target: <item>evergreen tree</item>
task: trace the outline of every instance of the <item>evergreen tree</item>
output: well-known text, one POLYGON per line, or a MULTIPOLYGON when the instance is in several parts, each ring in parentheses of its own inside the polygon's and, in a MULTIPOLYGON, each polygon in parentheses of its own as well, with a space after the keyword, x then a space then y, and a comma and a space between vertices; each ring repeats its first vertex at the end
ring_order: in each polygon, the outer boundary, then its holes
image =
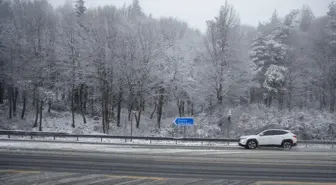
POLYGON ((299 26, 301 31, 306 32, 307 32, 310 27, 312 22, 315 17, 311 9, 308 5, 303 5, 302 9, 301 7, 300 15, 299 26))
POLYGON ((255 79, 261 84, 263 81, 263 74, 266 72, 267 68, 265 64, 266 63, 267 63, 269 56, 267 50, 266 44, 266 40, 263 34, 259 33, 258 34, 256 38, 255 38, 253 43, 252 44, 252 49, 250 53, 250 57, 255 66, 256 74, 255 79))
POLYGON ((136 19, 140 16, 143 16, 144 14, 140 5, 139 0, 133 0, 133 2, 129 9, 131 18, 135 20, 136 19))
POLYGON ((333 112, 335 111, 336 103, 336 59, 335 55, 336 51, 336 3, 332 2, 329 6, 329 11, 327 12, 328 18, 326 31, 327 39, 327 44, 329 47, 327 48, 327 52, 326 52, 328 57, 326 61, 323 62, 327 62, 327 71, 324 71, 324 74, 328 77, 325 79, 327 79, 329 86, 329 92, 330 111, 333 112))
POLYGON ((330 46, 333 47, 334 52, 336 49, 336 3, 332 2, 329 6, 329 10, 327 14, 328 16, 327 30, 327 34, 329 38, 328 38, 330 46))
POLYGON ((87 8, 85 6, 85 1, 83 0, 77 0, 76 3, 75 8, 76 6, 76 13, 79 18, 81 16, 86 12, 87 8))

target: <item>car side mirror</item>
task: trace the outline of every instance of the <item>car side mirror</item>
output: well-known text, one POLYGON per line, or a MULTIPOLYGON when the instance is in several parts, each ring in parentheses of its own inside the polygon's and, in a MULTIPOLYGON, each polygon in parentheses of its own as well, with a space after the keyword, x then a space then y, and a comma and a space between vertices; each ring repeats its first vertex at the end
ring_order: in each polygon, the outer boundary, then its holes
POLYGON ((259 136, 264 136, 264 133, 260 133, 259 136))

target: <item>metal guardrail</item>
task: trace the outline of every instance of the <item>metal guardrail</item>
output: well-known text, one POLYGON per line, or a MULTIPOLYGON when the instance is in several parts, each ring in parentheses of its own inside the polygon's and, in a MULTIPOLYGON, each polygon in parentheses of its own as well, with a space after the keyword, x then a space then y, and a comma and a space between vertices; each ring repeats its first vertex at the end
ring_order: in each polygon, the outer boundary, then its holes
POLYGON ((336 145, 336 140, 299 140, 298 143, 303 144, 329 144, 336 145))
POLYGON ((81 138, 92 138, 109 139, 116 139, 133 140, 146 140, 153 141, 151 140, 162 141, 173 141, 200 142, 238 142, 238 139, 225 139, 203 138, 184 138, 162 137, 153 137, 131 136, 115 136, 100 134, 102 135, 96 134, 98 135, 86 134, 75 134, 56 132, 42 132, 28 131, 0 130, 0 135, 7 135, 9 139, 12 136, 30 136, 31 138, 36 137, 53 137, 55 141, 57 137, 62 138, 66 137, 69 138, 77 138, 78 141, 80 137, 81 138))
MULTIPOLYGON (((0 130, 0 135, 7 135, 9 139, 12 136, 30 136, 32 140, 34 136, 35 137, 53 137, 55 141, 57 137, 60 138, 77 138, 78 141, 80 137, 81 138, 100 138, 101 140, 106 139, 121 139, 125 140, 125 142, 128 140, 132 141, 133 140, 145 140, 150 141, 150 142, 154 140, 157 141, 174 141, 177 143, 178 141, 191 142, 220 142, 225 143, 234 142, 238 142, 238 139, 234 139, 224 138, 220 139, 210 138, 184 138, 162 137, 153 137, 131 136, 115 136, 100 134, 102 135, 96 134, 97 135, 85 134, 74 134, 58 132, 44 132, 26 131, 4 130, 0 130)), ((327 144, 336 145, 336 140, 299 140, 298 143, 301 144, 327 144)))

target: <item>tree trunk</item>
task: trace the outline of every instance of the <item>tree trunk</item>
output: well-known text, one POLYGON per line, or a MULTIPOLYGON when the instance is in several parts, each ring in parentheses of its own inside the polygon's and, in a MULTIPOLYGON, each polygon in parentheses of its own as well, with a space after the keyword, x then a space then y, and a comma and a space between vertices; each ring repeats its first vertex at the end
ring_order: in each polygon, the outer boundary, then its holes
POLYGON ((21 119, 24 119, 26 107, 26 93, 27 92, 23 91, 23 106, 21 115, 21 119))
POLYGON ((284 98, 283 92, 279 92, 278 95, 278 105, 279 103, 278 107, 279 105, 278 109, 281 110, 283 109, 283 96, 284 98))
POLYGON ((179 117, 183 117, 180 115, 182 114, 181 111, 181 100, 177 99, 177 105, 179 116, 179 117))
POLYGON ((133 108, 133 102, 131 103, 129 103, 128 108, 128 119, 130 122, 131 117, 131 113, 133 108))
POLYGON ((184 103, 186 103, 182 100, 179 100, 178 98, 177 103, 179 113, 179 117, 183 117, 184 115, 184 103))
POLYGON ((254 102, 255 90, 256 89, 252 88, 250 90, 250 103, 252 104, 254 102))
MULTIPOLYGON (((116 96, 115 95, 111 95, 110 98, 111 109, 110 118, 111 120, 115 120, 115 112, 116 100, 116 96)), ((111 91, 112 93, 112 90, 111 91)))
POLYGON ((3 104, 4 102, 4 90, 5 86, 4 88, 4 83, 0 81, 0 104, 3 104))
POLYGON ((33 91, 32 105, 34 108, 36 101, 35 103, 36 99, 36 90, 33 91))
POLYGON ((102 121, 102 122, 103 133, 106 133, 105 126, 105 109, 104 105, 105 107, 104 100, 104 92, 102 92, 102 96, 101 107, 102 121))
POLYGON ((109 104, 108 106, 109 100, 109 94, 108 89, 106 93, 105 91, 105 102, 104 100, 105 106, 104 105, 105 111, 104 109, 105 113, 105 120, 106 132, 108 135, 109 127, 109 115, 108 108, 109 104))
POLYGON ((302 107, 307 107, 308 95, 307 91, 308 93, 308 89, 306 85, 304 88, 304 93, 303 98, 304 96, 303 105, 302 107))
POLYGON ((190 100, 188 100, 187 103, 187 112, 188 110, 187 115, 189 116, 193 116, 193 113, 194 109, 193 111, 194 106, 192 101, 190 100))
POLYGON ((84 84, 81 84, 80 89, 80 95, 79 93, 80 99, 80 107, 83 120, 84 125, 85 124, 87 123, 86 120, 84 110, 84 104, 83 100, 84 98, 83 89, 84 91, 83 87, 84 89, 84 84))
POLYGON ((213 115, 213 106, 212 99, 210 96, 209 105, 209 114, 210 116, 213 115))
POLYGON ((13 104, 13 116, 16 116, 16 110, 18 109, 16 109, 18 93, 18 89, 13 87, 12 89, 13 91, 13 102, 12 100, 13 104))
POLYGON ((35 92, 35 102, 34 100, 36 109, 35 118, 35 119, 33 127, 37 127, 38 120, 39 108, 39 97, 37 93, 37 96, 35 92))
POLYGON ((292 88, 291 81, 289 87, 288 92, 287 107, 290 112, 292 111, 292 88))
POLYGON ((40 118, 39 127, 39 131, 42 131, 42 119, 43 105, 44 104, 43 100, 41 100, 40 111, 40 118))
POLYGON ((140 106, 139 109, 137 113, 139 114, 137 116, 135 113, 136 124, 136 128, 139 128, 141 115, 142 108, 140 106))
POLYGON ((326 85, 324 81, 323 82, 321 91, 320 106, 320 110, 323 110, 326 106, 326 92, 325 94, 326 90, 326 85))
POLYGON ((269 101, 268 94, 267 96, 263 96, 264 104, 267 108, 268 106, 268 99, 269 101))
POLYGON ((217 98, 218 104, 222 104, 223 100, 223 96, 222 91, 223 88, 221 83, 217 89, 216 88, 217 98))
POLYGON ((80 108, 81 108, 80 101, 80 94, 78 88, 75 88, 74 91, 74 102, 75 104, 74 108, 75 106, 75 111, 81 111, 80 108))
POLYGON ((162 86, 159 91, 159 95, 160 93, 159 97, 157 111, 157 125, 160 130, 161 124, 162 111, 164 102, 164 97, 163 92, 164 94, 164 89, 162 86))
POLYGON ((85 86, 84 91, 84 100, 83 102, 84 114, 88 113, 87 112, 87 108, 88 94, 88 90, 87 86, 85 86))
POLYGON ((333 86, 331 86, 330 89, 330 112, 332 112, 332 114, 335 110, 336 96, 335 98, 336 94, 335 96, 335 90, 333 86))
POLYGON ((135 116, 136 120, 136 128, 139 128, 140 124, 141 113, 143 108, 143 104, 144 102, 141 94, 140 91, 137 95, 139 99, 139 101, 137 103, 137 108, 138 112, 137 110, 138 115, 135 114, 136 118, 135 116))
POLYGON ((48 113, 52 112, 51 111, 51 103, 52 105, 51 101, 48 101, 48 113))
POLYGON ((74 90, 75 90, 74 86, 72 87, 71 98, 71 105, 72 119, 72 126, 71 124, 72 128, 75 128, 75 110, 74 103, 75 103, 74 100, 75 102, 74 98, 75 94, 74 90))
POLYGON ((118 101, 117 105, 118 103, 117 108, 117 126, 120 127, 120 122, 121 114, 121 110, 122 96, 122 92, 120 89, 118 96, 118 101))
POLYGON ((63 92, 61 96, 61 100, 64 100, 66 96, 67 95, 63 92))
POLYGON ((267 107, 270 108, 272 104, 273 97, 272 96, 270 92, 267 98, 267 107))
POLYGON ((8 105, 9 111, 9 119, 12 119, 13 111, 12 113, 13 109, 13 90, 12 86, 8 86, 8 101, 9 107, 8 105))
POLYGON ((181 110, 182 116, 186 115, 185 114, 185 101, 182 101, 181 110))
POLYGON ((92 87, 92 91, 91 104, 91 114, 93 117, 94 113, 94 90, 92 87))
POLYGON ((150 119, 152 119, 157 107, 157 103, 155 103, 154 108, 154 109, 151 114, 150 117, 150 119))

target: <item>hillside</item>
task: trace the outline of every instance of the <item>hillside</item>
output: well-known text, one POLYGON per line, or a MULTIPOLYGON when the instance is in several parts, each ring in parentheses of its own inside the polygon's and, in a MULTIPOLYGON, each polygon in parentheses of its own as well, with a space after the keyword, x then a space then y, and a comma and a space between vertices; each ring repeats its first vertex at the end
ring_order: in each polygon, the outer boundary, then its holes
MULTIPOLYGON (((240 135, 255 134, 265 129, 274 128, 288 129, 298 134, 300 139, 332 139, 335 135, 336 115, 315 110, 295 110, 291 112, 286 111, 280 112, 276 108, 269 109, 264 106, 254 104, 243 107, 237 107, 232 109, 232 124, 230 127, 230 137, 235 138, 240 135)), ((44 109, 42 127, 43 131, 62 132, 81 134, 103 134, 102 130, 101 117, 86 115, 87 122, 85 125, 80 114, 76 114, 75 118, 76 128, 71 128, 71 112, 66 112, 51 110, 50 114, 44 109)), ((165 117, 162 121, 161 130, 156 128, 155 116, 152 120, 148 115, 142 115, 140 128, 135 128, 135 122, 133 118, 132 136, 183 137, 183 128, 178 129, 173 123, 174 117, 165 117)), ((201 114, 194 117, 196 125, 186 128, 185 133, 185 137, 197 137, 220 138, 227 137, 226 121, 223 122, 222 127, 219 126, 219 120, 214 116, 208 116, 205 114, 201 114)), ((38 128, 32 128, 34 120, 34 111, 28 111, 26 116, 22 121, 18 116, 8 120, 7 106, 1 105, 0 110, 0 118, 1 122, 0 129, 11 130, 19 130, 38 131, 38 128)), ((117 127, 115 123, 110 123, 109 135, 129 136, 131 134, 130 123, 127 116, 127 110, 122 110, 121 121, 120 127, 117 127)))

